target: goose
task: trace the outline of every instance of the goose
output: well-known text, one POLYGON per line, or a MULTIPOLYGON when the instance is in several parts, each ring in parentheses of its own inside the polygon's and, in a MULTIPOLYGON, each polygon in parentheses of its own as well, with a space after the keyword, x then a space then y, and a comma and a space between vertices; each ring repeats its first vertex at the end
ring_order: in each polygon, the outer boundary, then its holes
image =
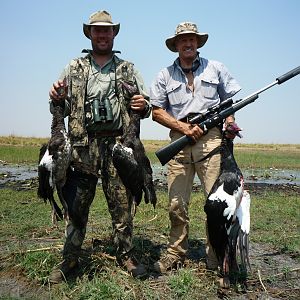
POLYGON ((55 104, 52 113, 51 137, 48 143, 41 147, 40 152, 38 170, 38 178, 39 182, 37 191, 38 197, 43 199, 46 203, 47 199, 50 203, 52 208, 52 221, 55 225, 58 220, 64 219, 68 221, 68 207, 63 195, 62 189, 66 181, 66 172, 70 165, 71 155, 71 144, 65 128, 64 117, 64 104, 55 104), (54 194, 55 188, 58 196, 63 208, 63 213, 62 211, 54 199, 54 194))
MULTIPOLYGON (((144 199, 146 203, 151 203, 155 209, 157 199, 153 181, 152 170, 150 162, 147 156, 143 145, 140 139, 140 121, 141 117, 139 113, 133 110, 130 110, 130 121, 127 129, 122 136, 119 143, 117 143, 113 146, 112 153, 113 164, 125 187, 129 189, 137 206, 140 204, 144 192, 144 199)), ((128 94, 130 98, 137 93, 137 89, 132 85, 126 82, 122 82, 123 87, 128 94)))
MULTIPOLYGON (((229 276, 240 271, 246 272, 247 268, 251 269, 249 261, 249 243, 250 221, 250 206, 251 200, 249 192, 244 189, 244 182, 243 175, 236 162, 233 153, 233 140, 223 135, 221 147, 221 166, 220 173, 211 190, 208 196, 204 207, 207 217, 207 228, 209 240, 218 260, 221 273, 220 283, 221 287, 227 288, 231 285, 229 276), (238 263, 238 255, 240 258, 240 267, 238 263)), ((239 131, 241 129, 232 128, 239 131)))

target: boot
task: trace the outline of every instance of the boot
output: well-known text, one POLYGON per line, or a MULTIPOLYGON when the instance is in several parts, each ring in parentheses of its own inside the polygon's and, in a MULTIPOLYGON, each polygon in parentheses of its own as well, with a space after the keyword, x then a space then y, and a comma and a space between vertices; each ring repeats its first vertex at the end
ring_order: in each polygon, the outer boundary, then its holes
POLYGON ((154 269, 157 273, 164 274, 173 269, 178 269, 182 267, 184 262, 184 260, 183 258, 179 258, 175 256, 169 255, 171 254, 165 254, 161 259, 154 263, 154 269))
POLYGON ((206 268, 209 270, 214 271, 218 270, 219 264, 217 257, 213 250, 211 245, 208 240, 206 247, 206 268))
POLYGON ((77 258, 73 258, 71 259, 64 259, 58 266, 53 269, 49 277, 49 282, 53 284, 58 284, 62 282, 62 281, 66 281, 66 277, 78 266, 78 260, 77 258))
POLYGON ((141 278, 146 276, 147 275, 147 271, 144 265, 139 262, 133 255, 129 255, 131 256, 126 256, 122 258, 119 262, 120 265, 130 274, 134 277, 137 278, 141 278))

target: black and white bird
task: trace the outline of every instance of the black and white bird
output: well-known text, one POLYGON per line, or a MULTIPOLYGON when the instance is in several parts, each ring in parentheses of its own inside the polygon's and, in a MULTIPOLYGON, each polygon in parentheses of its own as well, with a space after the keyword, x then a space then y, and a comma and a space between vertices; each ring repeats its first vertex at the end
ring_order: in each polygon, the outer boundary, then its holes
MULTIPOLYGON (((120 143, 116 143, 113 148, 112 153, 113 163, 125 187, 129 189, 133 197, 136 204, 139 205, 144 193, 144 199, 146 203, 151 203, 155 209, 157 199, 153 181, 152 170, 150 162, 147 156, 143 145, 140 139, 140 121, 141 117, 139 113, 132 110, 130 112, 130 120, 128 128, 122 137, 120 143)), ((123 87, 128 92, 130 99, 137 91, 134 86, 124 82, 123 87)))
POLYGON ((70 165, 71 155, 71 144, 66 131, 64 120, 64 106, 58 104, 53 107, 53 112, 51 130, 51 137, 48 144, 41 146, 40 153, 38 171, 38 176, 39 182, 37 195, 45 201, 49 200, 52 208, 52 221, 54 224, 59 220, 64 218, 67 222, 68 216, 68 207, 63 195, 62 189, 66 181, 66 172, 70 165), (54 198, 54 194, 55 188, 58 196, 63 208, 63 213, 54 198))
POLYGON ((207 216, 207 226, 208 236, 212 247, 217 257, 222 277, 220 281, 222 287, 228 288, 230 284, 229 275, 239 271, 245 272, 250 269, 249 256, 249 242, 250 220, 250 194, 244 188, 244 181, 243 176, 235 160, 233 153, 233 140, 224 136, 222 141, 221 150, 221 168, 219 176, 213 186, 207 198, 204 209, 207 216), (238 262, 238 257, 240 257, 240 265, 238 262))

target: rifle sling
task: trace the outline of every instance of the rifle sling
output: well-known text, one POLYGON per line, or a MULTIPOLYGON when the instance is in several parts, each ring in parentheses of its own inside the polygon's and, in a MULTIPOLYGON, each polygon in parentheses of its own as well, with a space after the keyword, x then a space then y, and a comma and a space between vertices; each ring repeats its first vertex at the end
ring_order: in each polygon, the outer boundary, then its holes
POLYGON ((221 146, 218 146, 215 148, 210 152, 202 158, 199 160, 195 162, 188 163, 186 162, 182 162, 179 160, 175 158, 174 159, 183 164, 193 164, 201 162, 207 159, 220 152, 220 150, 221 146))

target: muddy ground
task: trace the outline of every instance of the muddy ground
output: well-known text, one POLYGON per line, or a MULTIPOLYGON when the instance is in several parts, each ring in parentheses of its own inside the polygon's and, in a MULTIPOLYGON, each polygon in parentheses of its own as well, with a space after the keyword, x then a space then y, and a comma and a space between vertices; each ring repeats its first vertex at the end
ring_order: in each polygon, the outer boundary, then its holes
MULTIPOLYGON (((224 299, 300 299, 300 259, 291 255, 280 252, 264 244, 250 243, 250 259, 252 270, 247 282, 247 287, 246 291, 224 290, 220 289, 217 298, 224 299)), ((23 275, 21 270, 17 268, 6 269, 6 261, 0 261, 0 299, 50 299, 49 287, 30 281, 23 275), (12 298, 7 297, 8 295, 12 298)), ((247 183, 246 187, 253 194, 262 194, 272 190, 300 196, 300 186, 292 184, 276 184, 252 183, 247 183)), ((0 189, 6 187, 17 190, 36 189, 37 185, 37 177, 24 180, 15 180, 13 177, 0 184, 0 189)), ((191 241, 189 254, 187 264, 195 264, 204 254, 204 246, 199 250, 199 241, 191 241)), ((166 189, 165 184, 160 180, 155 181, 157 189, 166 189)), ((193 190, 199 190, 202 188, 196 185, 193 190)))

